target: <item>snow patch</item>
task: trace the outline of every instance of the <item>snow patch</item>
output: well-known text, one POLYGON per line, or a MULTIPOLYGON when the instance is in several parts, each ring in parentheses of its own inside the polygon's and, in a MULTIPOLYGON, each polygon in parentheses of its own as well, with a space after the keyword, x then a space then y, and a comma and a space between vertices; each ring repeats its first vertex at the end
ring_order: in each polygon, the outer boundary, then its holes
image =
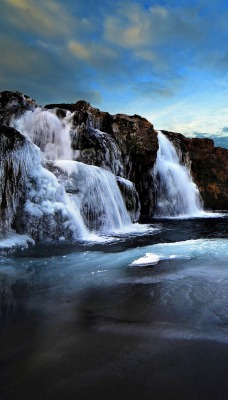
POLYGON ((30 245, 34 245, 35 244, 34 240, 31 237, 27 235, 23 235, 15 234, 11 233, 13 234, 9 234, 5 239, 1 239, 0 242, 0 250, 8 250, 16 248, 26 248, 30 245))

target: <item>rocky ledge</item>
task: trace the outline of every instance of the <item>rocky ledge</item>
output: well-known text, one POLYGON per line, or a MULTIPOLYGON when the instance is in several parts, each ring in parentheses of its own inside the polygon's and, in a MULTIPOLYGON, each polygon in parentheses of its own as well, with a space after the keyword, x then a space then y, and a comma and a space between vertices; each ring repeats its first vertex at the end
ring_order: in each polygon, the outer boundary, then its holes
MULTIPOLYGON (((46 104, 45 109, 53 112, 61 122, 69 113, 72 125, 70 134, 74 160, 108 169, 118 177, 131 181, 135 186, 141 205, 141 215, 152 216, 154 211, 154 186, 152 172, 158 148, 157 133, 151 123, 138 115, 129 116, 122 114, 111 115, 93 107, 87 101, 79 101, 74 104, 46 104)), ((204 204, 205 209, 212 210, 228 210, 228 150, 214 146, 213 140, 207 139, 189 139, 178 133, 162 131, 181 151, 184 163, 188 163, 192 176, 200 191, 204 204)), ((28 110, 34 110, 38 105, 33 99, 18 92, 1 92, 0 97, 0 111, 1 125, 10 126, 12 119, 16 118, 28 110)), ((17 135, 15 135, 15 144, 9 144, 16 147, 17 135)), ((121 178, 118 183, 121 187, 121 178)))
POLYGON ((138 115, 129 116, 124 114, 111 115, 107 112, 103 112, 96 108, 94 108, 87 102, 83 101, 79 101, 75 104, 53 104, 44 106, 47 109, 55 109, 58 116, 66 116, 66 110, 74 113, 73 118, 74 129, 71 135, 75 159, 84 163, 110 169, 116 175, 134 182, 135 186, 140 198, 142 214, 148 215, 152 213, 153 186, 152 182, 151 171, 155 161, 158 148, 157 133, 151 123, 138 115))

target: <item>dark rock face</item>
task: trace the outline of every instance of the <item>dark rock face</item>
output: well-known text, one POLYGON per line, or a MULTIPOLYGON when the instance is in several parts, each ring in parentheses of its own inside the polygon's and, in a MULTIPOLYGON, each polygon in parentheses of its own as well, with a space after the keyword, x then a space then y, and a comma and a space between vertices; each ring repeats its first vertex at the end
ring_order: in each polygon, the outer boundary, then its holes
POLYGON ((25 190, 23 176, 22 172, 24 160, 22 156, 22 152, 25 146, 29 144, 25 137, 15 130, 15 129, 3 126, 0 126, 0 205, 0 237, 4 236, 13 226, 15 222, 14 217, 20 214, 20 207, 24 200, 25 190))
POLYGON ((204 208, 210 210, 228 210, 228 150, 214 146, 213 140, 209 139, 203 139, 195 138, 189 139, 180 134, 164 131, 162 131, 175 145, 181 149, 184 159, 189 158, 190 162, 191 173, 194 181, 198 187, 204 204, 204 208))
POLYGON ((139 196, 135 188, 135 186, 132 182, 125 179, 117 176, 117 182, 120 190, 125 202, 127 211, 128 211, 131 217, 131 221, 133 222, 137 222, 139 220, 140 216, 141 206, 139 196))
MULTIPOLYGON (((63 119, 69 111, 72 113, 72 128, 71 133, 72 147, 74 151, 74 159, 85 163, 102 167, 109 170, 116 175, 124 178, 133 182, 135 186, 136 191, 139 195, 141 206, 141 212, 146 215, 152 213, 153 186, 150 172, 155 160, 158 147, 157 136, 152 124, 145 119, 137 115, 129 116, 121 114, 113 115, 95 108, 91 107, 89 103, 85 101, 79 101, 74 104, 49 104, 44 107, 54 112, 59 119, 63 119)), ((26 111, 35 109, 38 105, 32 99, 17 92, 2 92, 0 99, 0 110, 2 122, 6 126, 10 125, 11 120, 18 117, 26 111)), ((132 209, 132 215, 136 212, 132 209)))
POLYGON ((69 111, 72 112, 78 111, 85 107, 85 108, 90 106, 90 103, 89 103, 85 101, 81 100, 74 104, 61 103, 59 104, 51 104, 45 105, 45 107, 43 108, 50 109, 54 109, 56 108, 69 111))
POLYGON ((23 114, 24 112, 28 110, 32 110, 39 105, 31 98, 30 97, 19 92, 16 92, 4 91, 0 93, 0 124, 3 125, 9 126, 12 118, 16 118, 23 114))
POLYGON ((116 175, 134 182, 137 193, 138 192, 141 204, 141 210, 142 214, 148 215, 152 213, 153 185, 150 171, 155 161, 158 147, 157 134, 152 124, 145 119, 137 115, 129 116, 123 114, 111 115, 107 112, 103 112, 90 106, 90 104, 84 101, 80 101, 72 105, 65 104, 53 105, 47 105, 46 108, 64 109, 73 112, 73 128, 71 133, 72 145, 74 152, 74 159, 85 163, 102 167, 108 169, 116 175))
POLYGON ((191 167, 193 177, 199 189, 206 208, 216 210, 228 210, 228 150, 222 148, 214 147, 212 141, 209 142, 208 139, 201 139, 204 143, 199 143, 199 139, 191 139, 188 144, 188 150, 191 161, 192 162, 191 167))
MULTIPOLYGON (((92 107, 87 101, 79 101, 74 104, 51 104, 44 107, 53 111, 64 125, 64 119, 70 113, 71 129, 70 133, 74 160, 104 168, 112 172, 116 177, 132 220, 136 221, 139 217, 139 209, 142 216, 152 216, 154 212, 154 184, 151 172, 155 162, 158 148, 157 134, 152 124, 145 119, 137 115, 130 116, 122 114, 111 115, 92 107), (127 180, 133 183, 128 185, 127 180)), ((28 110, 33 110, 38 106, 34 100, 18 92, 5 92, 0 93, 0 159, 1 166, 0 199, 1 203, 0 216, 0 221, 1 236, 8 230, 15 227, 17 231, 23 232, 23 228, 20 224, 16 227, 20 219, 21 206, 25 201, 25 192, 24 183, 25 169, 22 173, 25 164, 26 148, 32 154, 34 150, 29 141, 21 134, 9 126, 12 119, 20 116, 28 110)), ((207 139, 189 139, 178 133, 162 131, 174 144, 176 148, 180 150, 183 162, 188 164, 195 182, 199 188, 205 209, 220 210, 228 210, 228 150, 214 146, 213 140, 207 139)))

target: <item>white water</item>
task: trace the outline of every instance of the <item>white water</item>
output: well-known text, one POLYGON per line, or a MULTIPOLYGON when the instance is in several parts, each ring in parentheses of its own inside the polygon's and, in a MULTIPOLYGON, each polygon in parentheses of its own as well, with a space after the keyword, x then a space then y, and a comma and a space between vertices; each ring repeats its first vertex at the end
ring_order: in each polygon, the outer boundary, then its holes
POLYGON ((89 234, 79 210, 76 204, 66 192, 55 176, 49 171, 42 167, 41 163, 37 163, 30 172, 29 176, 30 178, 27 184, 26 202, 24 207, 25 217, 25 223, 28 232, 35 232, 40 241, 49 237, 59 239, 71 238, 75 239, 80 238, 86 240, 89 234))
POLYGON ((203 212, 199 191, 197 187, 193 181, 189 171, 186 166, 182 165, 179 157, 175 148, 165 135, 158 131, 159 148, 155 165, 154 164, 153 174, 155 185, 156 207, 155 216, 166 217, 198 217, 202 216, 203 212))
POLYGON ((113 232, 119 230, 124 230, 126 226, 131 226, 132 224, 115 177, 111 172, 98 167, 74 161, 65 161, 61 160, 55 162, 54 165, 61 169, 67 176, 67 179, 62 178, 66 191, 71 192, 86 222, 86 225, 95 230, 104 233, 113 232))
POLYGON ((18 119, 12 122, 12 126, 24 135, 28 137, 31 141, 39 147, 44 154, 45 160, 52 160, 65 159, 69 160, 72 159, 72 154, 70 134, 71 126, 71 112, 67 113, 66 117, 61 120, 51 111, 41 109, 38 107, 33 111, 28 111, 18 119))
POLYGON ((111 232, 132 230, 132 224, 115 177, 112 173, 101 168, 77 162, 72 160, 72 153, 70 133, 72 128, 71 123, 72 116, 69 112, 66 117, 61 120, 51 111, 37 108, 33 111, 28 111, 17 120, 12 121, 11 125, 17 129, 33 143, 37 145, 43 154, 44 160, 51 161, 50 165, 57 167, 51 172, 42 167, 39 160, 30 171, 30 179, 27 185, 27 193, 24 211, 26 215, 26 224, 28 232, 33 232, 33 236, 41 240, 46 239, 50 228, 50 238, 64 239, 68 237, 93 240, 99 239, 91 235, 91 231, 106 234, 111 232))

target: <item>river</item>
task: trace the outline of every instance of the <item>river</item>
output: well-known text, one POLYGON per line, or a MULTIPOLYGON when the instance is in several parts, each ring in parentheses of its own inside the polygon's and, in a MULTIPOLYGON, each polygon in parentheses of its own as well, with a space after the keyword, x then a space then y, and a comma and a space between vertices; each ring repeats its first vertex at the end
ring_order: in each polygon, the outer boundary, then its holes
POLYGON ((1 299, 0 322, 0 376, 1 400, 22 399, 36 400, 41 399, 123 399, 162 400, 228 399, 228 284, 227 215, 226 217, 179 220, 157 219, 143 222, 151 225, 134 233, 104 237, 101 242, 63 242, 42 244, 0 256, 0 293, 1 299))

